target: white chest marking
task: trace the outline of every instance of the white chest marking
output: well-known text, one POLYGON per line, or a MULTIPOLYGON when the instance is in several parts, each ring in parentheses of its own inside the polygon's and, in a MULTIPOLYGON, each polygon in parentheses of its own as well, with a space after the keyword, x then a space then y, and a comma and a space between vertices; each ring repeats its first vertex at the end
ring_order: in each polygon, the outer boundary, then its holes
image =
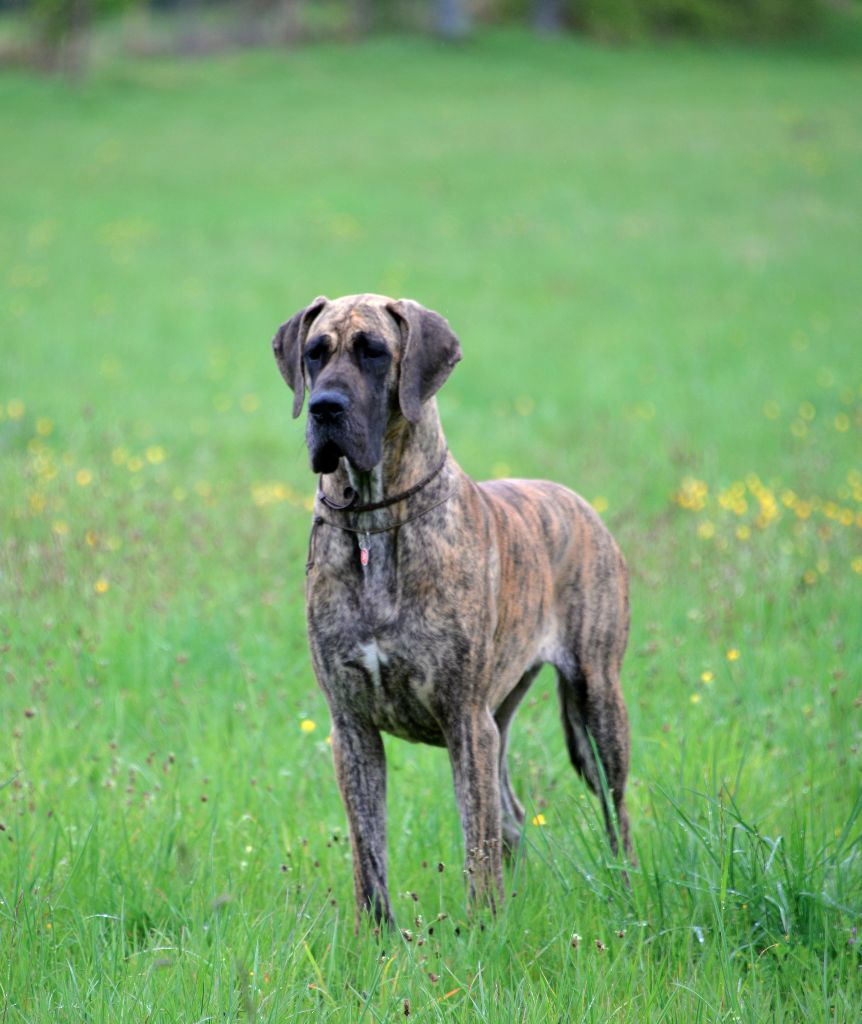
POLYGON ((376 641, 373 641, 359 646, 360 656, 361 662, 370 675, 375 688, 381 688, 381 666, 388 664, 388 658, 380 649, 376 641))

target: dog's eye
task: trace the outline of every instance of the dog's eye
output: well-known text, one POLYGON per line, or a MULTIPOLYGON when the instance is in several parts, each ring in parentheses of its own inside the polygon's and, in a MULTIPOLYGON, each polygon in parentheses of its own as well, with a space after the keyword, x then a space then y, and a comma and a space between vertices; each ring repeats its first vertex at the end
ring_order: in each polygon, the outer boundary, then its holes
POLYGON ((358 358, 363 361, 379 365, 390 358, 389 352, 385 346, 377 341, 364 335, 359 335, 354 344, 354 350, 358 358))
POLYGON ((305 358, 310 365, 316 366, 323 363, 328 355, 328 347, 324 339, 317 339, 306 349, 305 358))

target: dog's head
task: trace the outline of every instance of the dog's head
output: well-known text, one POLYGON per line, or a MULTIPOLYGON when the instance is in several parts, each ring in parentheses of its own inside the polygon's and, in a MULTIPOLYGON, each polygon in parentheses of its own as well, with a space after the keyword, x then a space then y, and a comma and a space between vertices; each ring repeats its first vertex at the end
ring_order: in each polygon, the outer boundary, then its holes
POLYGON ((320 296, 281 326, 271 342, 278 367, 294 394, 293 416, 298 418, 303 405, 305 390, 309 389, 309 413, 306 436, 314 472, 332 473, 343 456, 358 470, 369 471, 381 461, 384 435, 393 418, 400 417, 412 424, 419 422, 422 405, 440 388, 461 356, 460 343, 443 317, 408 299, 394 300, 382 296, 367 294, 329 300, 320 296))

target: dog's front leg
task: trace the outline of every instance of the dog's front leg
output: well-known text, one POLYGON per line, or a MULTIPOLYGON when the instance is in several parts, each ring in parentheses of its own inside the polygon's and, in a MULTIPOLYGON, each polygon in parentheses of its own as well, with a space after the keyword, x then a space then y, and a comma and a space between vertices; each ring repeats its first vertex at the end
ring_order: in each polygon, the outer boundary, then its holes
POLYGON ((351 719, 333 719, 332 744, 337 780, 348 817, 351 840, 357 913, 356 928, 358 932, 361 911, 370 911, 378 924, 394 925, 387 885, 386 816, 386 771, 384 747, 380 733, 374 726, 351 719))
POLYGON ((494 913, 503 895, 501 843, 501 804, 499 780, 499 758, 500 736, 494 719, 485 708, 453 722, 446 735, 466 849, 466 865, 471 901, 475 904, 488 904, 494 913))

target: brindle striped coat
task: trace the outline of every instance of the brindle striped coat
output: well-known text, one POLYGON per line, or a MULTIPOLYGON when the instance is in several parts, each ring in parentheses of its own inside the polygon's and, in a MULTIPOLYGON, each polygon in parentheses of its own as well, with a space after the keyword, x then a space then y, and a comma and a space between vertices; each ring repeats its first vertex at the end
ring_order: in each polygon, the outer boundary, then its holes
POLYGON ((392 922, 387 876, 383 732, 448 748, 465 842, 472 897, 495 906, 502 893, 501 853, 519 842, 525 815, 509 781, 506 759, 508 732, 517 707, 543 663, 555 665, 565 737, 572 763, 602 800, 611 844, 616 849, 617 827, 627 853, 631 851, 624 795, 629 755, 628 723, 618 678, 630 624, 627 569, 617 545, 590 504, 565 487, 545 481, 509 480, 474 483, 447 453, 434 396, 461 355, 458 342, 444 318, 410 301, 363 294, 330 301, 320 297, 281 326, 272 344, 280 370, 295 394, 294 417, 300 414, 306 387, 310 392, 307 438, 313 468, 323 474, 315 509, 306 586, 308 631, 314 669, 332 714, 334 762, 352 837, 357 907, 392 922), (337 510, 327 504, 375 505, 419 485, 411 497, 368 511, 337 510), (617 824, 605 802, 595 748, 614 804, 617 824))

